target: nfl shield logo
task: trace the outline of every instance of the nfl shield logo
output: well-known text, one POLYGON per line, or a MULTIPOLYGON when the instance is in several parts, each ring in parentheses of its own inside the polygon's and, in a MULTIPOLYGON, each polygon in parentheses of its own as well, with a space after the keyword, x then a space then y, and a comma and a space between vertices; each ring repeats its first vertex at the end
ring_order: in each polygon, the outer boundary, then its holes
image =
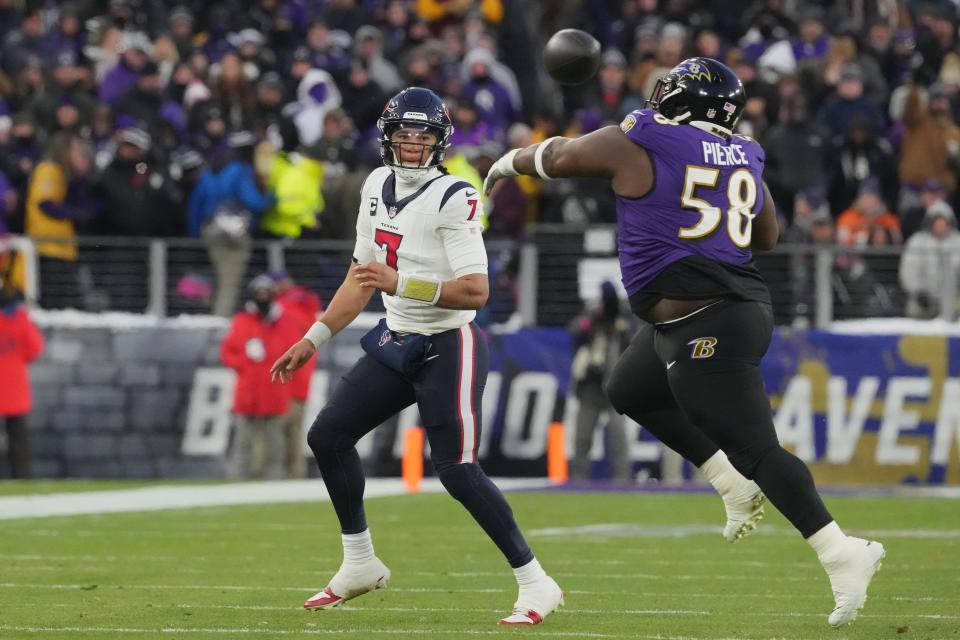
POLYGON ((398 211, 396 206, 390 206, 388 210, 388 216, 391 220, 392 219, 397 215, 398 211))
POLYGON ((389 330, 385 330, 382 334, 379 343, 380 347, 384 345, 391 340, 391 335, 389 330))

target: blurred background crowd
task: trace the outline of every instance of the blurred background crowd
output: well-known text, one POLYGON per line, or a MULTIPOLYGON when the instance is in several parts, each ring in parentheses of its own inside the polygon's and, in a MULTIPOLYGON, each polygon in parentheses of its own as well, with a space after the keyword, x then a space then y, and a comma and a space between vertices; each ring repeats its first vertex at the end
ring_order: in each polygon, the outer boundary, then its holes
MULTIPOLYGON (((642 105, 658 78, 685 57, 699 55, 722 59, 744 80, 749 101, 738 132, 756 137, 766 149, 766 180, 775 199, 786 243, 905 247, 891 259, 903 292, 879 292, 869 281, 870 261, 839 256, 837 268, 852 292, 863 286, 883 305, 885 296, 904 295, 908 315, 934 316, 945 265, 932 250, 960 248, 955 216, 960 158, 960 59, 957 6, 949 0, 926 2, 881 0, 270 0, 193 2, 157 0, 0 0, 0 231, 59 241, 37 243, 45 307, 62 306, 57 284, 77 257, 76 236, 197 237, 205 242, 219 284, 209 306, 220 315, 232 314, 253 238, 352 238, 362 180, 380 162, 376 122, 388 97, 407 85, 429 86, 447 101, 456 128, 446 166, 478 186, 490 165, 503 151, 560 134, 577 135, 615 122, 642 105), (584 28, 599 38, 605 51, 596 79, 579 87, 562 89, 551 82, 538 62, 542 44, 557 28, 584 28)), ((537 222, 576 225, 616 222, 612 196, 604 183, 569 179, 544 183, 526 177, 508 181, 487 204, 489 237, 519 239, 537 222)))

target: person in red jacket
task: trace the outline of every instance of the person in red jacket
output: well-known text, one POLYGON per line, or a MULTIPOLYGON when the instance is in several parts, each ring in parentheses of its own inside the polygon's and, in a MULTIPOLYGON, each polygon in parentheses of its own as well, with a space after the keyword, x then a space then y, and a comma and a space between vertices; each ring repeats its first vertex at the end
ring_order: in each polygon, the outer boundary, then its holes
MULTIPOLYGON (((305 447, 306 437, 302 428, 304 409, 309 393, 310 382, 315 368, 315 354, 304 366, 295 372, 289 390, 291 397, 290 408, 285 426, 286 462, 286 470, 288 478, 305 478, 307 469, 306 460, 307 451, 305 447)), ((276 289, 276 301, 282 308, 302 321, 301 334, 307 332, 322 310, 321 298, 313 291, 301 285, 297 285, 286 271, 275 271, 270 274, 276 289)))
POLYGON ((27 417, 32 408, 31 390, 27 366, 41 354, 44 344, 43 337, 15 296, 5 291, 0 279, 0 420, 6 425, 9 461, 12 478, 24 479, 32 477, 32 464, 30 450, 27 417))
POLYGON ((221 345, 221 357, 224 364, 235 370, 237 375, 233 409, 235 416, 234 436, 230 454, 230 475, 238 479, 259 478, 278 479, 284 477, 284 421, 290 405, 290 395, 287 389, 280 390, 271 385, 270 365, 276 358, 283 354, 291 340, 298 340, 302 332, 303 321, 293 313, 284 310, 275 300, 275 287, 270 276, 260 275, 253 279, 248 286, 248 297, 243 310, 234 315, 230 328, 221 345))

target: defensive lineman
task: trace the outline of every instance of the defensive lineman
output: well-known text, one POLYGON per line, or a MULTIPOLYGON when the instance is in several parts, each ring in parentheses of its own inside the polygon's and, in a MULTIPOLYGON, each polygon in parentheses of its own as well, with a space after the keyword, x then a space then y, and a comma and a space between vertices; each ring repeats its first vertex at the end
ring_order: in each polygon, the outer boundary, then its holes
MULTIPOLYGON (((634 111, 621 123, 575 139, 555 138, 505 155, 494 164, 484 185, 488 192, 501 177, 522 174, 549 178, 589 176, 609 178, 617 199, 619 256, 623 281, 635 314, 649 323, 618 361, 607 390, 614 406, 650 430, 656 437, 707 472, 727 453, 735 469, 754 481, 814 548, 829 577, 836 602, 827 622, 836 627, 853 621, 865 601, 867 588, 885 553, 882 544, 844 535, 820 499, 807 467, 779 445, 758 363, 769 346, 773 323, 769 291, 753 264, 751 250, 768 250, 777 243, 778 230, 772 198, 762 179, 764 152, 754 140, 732 133, 746 102, 742 83, 728 67, 710 58, 689 58, 673 69, 657 84, 648 109, 634 111)), ((723 493, 725 481, 714 483, 723 493)))
POLYGON ((499 621, 503 624, 537 624, 563 602, 558 584, 544 572, 523 536, 503 495, 477 464, 482 394, 488 371, 486 342, 472 320, 488 299, 487 258, 481 234, 480 196, 469 184, 446 174, 440 167, 452 128, 446 107, 432 91, 415 87, 402 91, 389 102, 379 122, 384 167, 373 171, 363 185, 353 265, 325 312, 306 335, 273 365, 273 377, 285 381, 326 341, 356 318, 377 288, 382 291, 387 320, 362 340, 366 353, 339 382, 309 432, 308 439, 340 522, 344 552, 343 564, 325 589, 306 601, 306 609, 329 608, 387 584, 391 571, 375 556, 363 508, 364 477, 355 444, 362 436, 415 401, 418 405, 438 477, 449 493, 464 505, 505 556, 516 576, 520 590, 512 614, 499 621))

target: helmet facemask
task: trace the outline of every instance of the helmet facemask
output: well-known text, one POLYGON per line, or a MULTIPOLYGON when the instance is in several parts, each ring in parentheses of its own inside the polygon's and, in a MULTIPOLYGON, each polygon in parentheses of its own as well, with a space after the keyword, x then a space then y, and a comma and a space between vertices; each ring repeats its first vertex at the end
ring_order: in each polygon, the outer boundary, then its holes
POLYGON ((677 99, 683 92, 683 87, 678 85, 676 76, 669 74, 657 81, 650 98, 646 100, 646 106, 655 110, 668 119, 675 120, 680 123, 690 117, 690 113, 686 105, 681 105, 677 99))
POLYGON ((449 144, 445 140, 444 132, 440 127, 420 122, 407 122, 401 121, 382 125, 381 148, 381 156, 385 165, 391 169, 400 181, 413 182, 418 180, 431 169, 441 164, 449 144), (403 129, 408 129, 428 132, 434 135, 436 142, 428 144, 412 139, 408 141, 394 141, 394 135, 403 129), (413 155, 412 151, 416 151, 417 162, 403 161, 404 150, 409 155, 413 155), (424 154, 428 149, 430 153, 424 159, 424 154))

